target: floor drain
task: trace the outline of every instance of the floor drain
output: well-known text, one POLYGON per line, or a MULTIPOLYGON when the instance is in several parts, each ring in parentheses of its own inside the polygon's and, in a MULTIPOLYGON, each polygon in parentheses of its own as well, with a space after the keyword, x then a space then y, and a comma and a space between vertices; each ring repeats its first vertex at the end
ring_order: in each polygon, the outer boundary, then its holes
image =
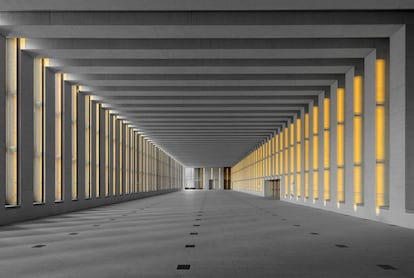
POLYGON ((191 232, 190 235, 198 235, 198 233, 196 232, 191 232))
POLYGON ((295 224, 292 226, 299 227, 302 225, 296 224, 295 224))
POLYGON ((69 235, 77 235, 79 233, 69 233, 69 235))
POLYGON ((177 270, 186 270, 190 269, 190 265, 186 265, 188 264, 184 265, 177 265, 177 270))
POLYGON ((199 227, 201 225, 198 224, 196 224, 192 226, 196 227, 199 227))
POLYGON ((319 235, 319 233, 313 232, 312 232, 309 234, 315 235, 319 235))
POLYGON ((340 244, 336 244, 336 247, 341 248, 348 248, 348 246, 346 245, 340 244))
POLYGON ((396 268, 390 265, 384 264, 378 264, 377 266, 385 270, 396 270, 396 268))
POLYGON ((38 244, 40 245, 36 245, 31 248, 41 248, 47 246, 43 244, 38 244))
POLYGON ((186 247, 184 248, 195 248, 195 245, 193 244, 189 244, 184 246, 186 247))

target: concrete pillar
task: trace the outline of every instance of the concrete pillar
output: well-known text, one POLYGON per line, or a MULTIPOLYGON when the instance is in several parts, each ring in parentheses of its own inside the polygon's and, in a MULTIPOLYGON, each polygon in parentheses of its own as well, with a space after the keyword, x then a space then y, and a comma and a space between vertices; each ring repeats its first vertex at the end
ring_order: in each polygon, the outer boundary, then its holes
MULTIPOLYGON (((390 209, 400 213, 405 212, 406 208, 409 208, 413 209, 414 205, 407 199, 407 207, 406 206, 406 195, 414 194, 408 189, 406 193, 406 182, 408 181, 412 186, 413 174, 413 160, 407 161, 409 157, 414 158, 414 150, 412 145, 406 146, 406 140, 411 141, 414 131, 412 127, 414 118, 414 111, 407 109, 409 102, 414 99, 407 89, 406 79, 409 75, 407 70, 410 69, 413 73, 413 68, 414 54, 412 50, 413 44, 413 25, 409 25, 409 35, 411 35, 410 46, 406 42, 406 26, 402 27, 390 37, 390 80, 389 111, 389 163, 390 167, 389 172, 389 192, 390 209), (409 68, 406 68, 406 57, 411 60, 409 68), (406 51, 410 51, 410 57, 406 56, 406 51)), ((407 83, 408 81, 412 88, 413 82, 412 78, 408 78, 407 83)))
POLYGON ((375 123, 376 103, 376 51, 374 50, 364 58, 364 82, 363 105, 363 180, 363 190, 364 194, 363 199, 365 209, 369 209, 365 213, 371 213, 375 216, 375 200, 376 192, 375 183, 376 155, 375 141, 376 127, 375 123))
POLYGON ((323 205, 324 201, 324 181, 323 183, 324 171, 323 163, 324 155, 324 140, 323 136, 324 126, 324 102, 325 92, 322 92, 322 93, 318 95, 318 107, 319 105, 318 114, 318 132, 319 140, 318 149, 319 153, 318 158, 318 170, 319 174, 318 181, 318 193, 319 197, 317 201, 316 202, 317 205, 323 205))
POLYGON ((71 202, 72 198, 72 128, 72 115, 71 88, 72 84, 66 81, 64 81, 63 101, 63 107, 64 105, 63 114, 63 174, 63 178, 64 198, 65 202, 71 202))
POLYGON ((46 77, 46 81, 45 102, 45 134, 45 151, 45 178, 44 176, 45 183, 46 203, 53 204, 55 200, 55 135, 55 121, 56 117, 55 110, 55 90, 56 86, 55 81, 55 73, 51 69, 47 68, 45 73, 46 77))
POLYGON ((337 96, 338 82, 335 82, 331 87, 330 92, 331 90, 330 97, 330 147, 329 145, 330 151, 330 182, 329 180, 330 186, 330 203, 331 207, 336 206, 336 202, 338 194, 337 191, 337 96))
MULTIPOLYGON (((405 48, 406 54, 405 58, 406 64, 406 74, 405 72, 406 80, 406 112, 405 143, 410 142, 414 137, 414 112, 412 108, 414 105, 414 58, 414 24, 406 24, 406 35, 405 48)), ((406 149, 405 166, 406 171, 405 186, 405 208, 408 210, 414 210, 414 163, 414 144, 405 144, 406 149)))
POLYGON ((20 57, 20 69, 18 81, 19 82, 18 87, 18 132, 18 168, 21 202, 21 207, 24 208, 33 206, 33 182, 34 138, 34 134, 33 111, 34 107, 33 88, 33 70, 34 62, 32 57, 26 51, 21 51, 19 55, 20 57))
MULTIPOLYGON (((6 63, 2 62, 0 65, 0 130, 5 131, 6 129, 6 63)), ((4 185, 0 187, 0 196, 6 196, 6 186, 4 186, 6 182, 6 132, 0 132, 0 184, 4 185)), ((0 36, 0 61, 6 61, 6 39, 2 36, 0 36)), ((3 197, 0 203, 0 214, 5 210, 4 201, 3 197)))
MULTIPOLYGON (((309 169, 308 173, 309 179, 309 195, 308 199, 313 201, 313 189, 312 191, 313 185, 313 172, 314 174, 313 167, 313 128, 312 130, 313 122, 313 109, 314 105, 312 101, 308 106, 309 120, 309 169)), ((305 197, 305 201, 307 200, 305 197)))
POLYGON ((353 158, 353 142, 354 132, 353 128, 354 100, 354 83, 355 69, 351 68, 345 75, 345 142, 345 165, 344 174, 345 178, 344 182, 345 186, 345 200, 343 205, 348 209, 351 209, 353 206, 354 183, 353 158))
POLYGON ((85 191, 86 186, 89 186, 89 184, 86 184, 85 177, 85 125, 86 127, 85 118, 85 94, 79 93, 77 97, 77 141, 78 139, 77 148, 77 173, 78 179, 77 177, 78 191, 78 200, 84 200, 86 196, 85 191))
POLYGON ((91 188, 91 198, 95 198, 96 194, 96 154, 97 150, 96 145, 96 127, 97 129, 96 122, 96 102, 92 100, 92 103, 90 111, 91 120, 90 127, 90 133, 91 137, 90 144, 91 155, 90 160, 90 164, 91 174, 90 178, 91 188))

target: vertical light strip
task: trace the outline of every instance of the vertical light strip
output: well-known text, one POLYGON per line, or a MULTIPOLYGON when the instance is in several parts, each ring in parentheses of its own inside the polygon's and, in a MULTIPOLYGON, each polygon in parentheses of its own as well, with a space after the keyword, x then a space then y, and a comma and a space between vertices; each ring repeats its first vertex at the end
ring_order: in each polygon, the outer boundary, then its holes
POLYGON ((289 173, 290 175, 289 166, 289 127, 287 126, 284 131, 285 136, 284 141, 284 157, 285 171, 284 169, 285 175, 285 196, 287 197, 289 193, 289 173))
POLYGON ((376 171, 375 175, 376 191, 376 206, 377 208, 385 206, 388 206, 388 196, 386 186, 386 142, 385 138, 386 122, 386 96, 385 59, 377 59, 376 64, 376 171))
POLYGON ((123 120, 118 120, 119 124, 119 189, 120 195, 123 195, 123 120))
POLYGON ((87 95, 85 97, 85 198, 90 200, 91 196, 91 167, 90 163, 91 159, 90 147, 91 143, 91 117, 90 113, 91 103, 91 96, 87 95))
POLYGON ((78 196, 77 170, 77 137, 78 139, 77 132, 77 104, 78 90, 77 86, 73 86, 71 87, 72 103, 72 200, 77 200, 78 196))
POLYGON ((295 163, 295 156, 294 158, 295 150, 295 136, 294 138, 295 130, 295 125, 293 121, 290 125, 289 129, 290 133, 289 135, 290 139, 290 159, 289 157, 290 167, 289 172, 290 196, 294 196, 294 187, 295 163))
POLYGON ((345 90, 342 88, 338 88, 337 91, 337 195, 337 201, 340 203, 345 201, 345 187, 344 189, 345 181, 345 177, 344 173, 345 169, 345 126, 345 90))
POLYGON ((310 166, 309 144, 310 128, 309 113, 307 112, 304 117, 305 121, 305 132, 304 136, 305 136, 304 140, 305 148, 304 155, 305 155, 304 159, 305 165, 305 178, 304 176, 305 182, 305 191, 304 189, 305 198, 309 198, 310 191, 309 188, 309 164, 310 166))
POLYGON ((100 197, 100 146, 100 109, 101 105, 97 102, 95 105, 95 116, 96 114, 95 123, 95 143, 96 147, 95 156, 95 188, 96 192, 95 193, 95 197, 100 197))
POLYGON ((63 108, 62 96, 63 90, 63 74, 58 72, 55 76, 55 201, 59 202, 63 200, 63 193, 62 186, 63 188, 62 177, 62 138, 63 140, 62 131, 62 126, 63 116, 62 118, 63 108))
POLYGON ((275 158, 275 175, 278 176, 279 176, 280 173, 279 168, 279 134, 276 134, 275 137, 275 153, 276 151, 275 158))
POLYGON ((116 127, 117 115, 112 115, 112 133, 111 131, 112 137, 112 195, 115 196, 116 194, 117 181, 116 176, 116 161, 117 163, 116 156, 116 149, 117 151, 116 144, 116 127))
POLYGON ((131 193, 129 191, 129 171, 130 167, 129 158, 130 154, 129 145, 129 129, 130 131, 128 124, 125 124, 125 193, 127 194, 131 193))
POLYGON ((318 159, 319 153, 319 137, 318 116, 319 110, 317 105, 313 106, 313 199, 315 200, 319 198, 319 166, 319 157, 318 159))
POLYGON ((44 114, 43 116, 44 111, 43 107, 44 103, 44 75, 43 58, 34 58, 33 81, 33 96, 34 105, 33 110, 34 112, 33 117, 34 139, 34 144, 33 179, 33 203, 39 204, 44 202, 44 184, 43 180, 44 176, 44 153, 43 149, 44 145, 44 114))
POLYGON ((301 118, 296 119, 296 194, 297 198, 301 197, 302 188, 301 179, 301 169, 302 171, 301 164, 302 160, 301 153, 301 142, 302 136, 301 132, 302 126, 301 118))
POLYGON ((110 136, 109 131, 110 133, 109 127, 109 123, 110 119, 109 114, 109 110, 107 109, 104 110, 105 120, 105 197, 108 197, 109 195, 109 188, 110 182, 109 177, 110 179, 109 164, 109 157, 110 147, 109 142, 110 138, 108 137, 110 136))
POLYGON ((18 135, 18 124, 17 126, 18 116, 17 106, 18 90, 18 54, 19 52, 18 39, 14 38, 6 39, 6 114, 6 172, 6 206, 16 206, 19 204, 18 191, 18 167, 17 163, 18 151, 17 141, 18 135))
POLYGON ((331 196, 330 191, 330 100, 327 96, 324 99, 324 199, 325 201, 330 200, 331 196))
POLYGON ((355 76, 354 79, 354 205, 362 204, 363 202, 362 167, 362 136, 363 132, 362 128, 363 122, 363 81, 362 76, 355 76))

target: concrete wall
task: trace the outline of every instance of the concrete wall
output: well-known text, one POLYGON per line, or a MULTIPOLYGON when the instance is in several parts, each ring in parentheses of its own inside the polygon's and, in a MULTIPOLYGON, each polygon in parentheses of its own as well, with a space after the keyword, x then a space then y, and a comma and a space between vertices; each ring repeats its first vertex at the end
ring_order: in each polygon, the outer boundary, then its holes
MULTIPOLYGON (((331 178, 331 191, 333 198, 329 201, 323 201, 323 181, 319 183, 319 192, 320 198, 316 200, 292 197, 284 192, 283 179, 281 189, 281 200, 297 204, 318 208, 335 212, 410 228, 414 228, 414 147, 408 143, 414 138, 414 96, 412 92, 414 88, 414 31, 414 25, 406 25, 390 36, 389 45, 389 72, 388 121, 389 129, 386 140, 389 144, 387 152, 389 169, 386 178, 386 183, 389 188, 389 206, 377 208, 375 198, 376 193, 375 182, 376 178, 375 135, 375 63, 378 54, 375 50, 369 53, 364 59, 364 73, 363 152, 363 201, 361 205, 355 206, 353 200, 353 120, 353 78, 357 69, 350 69, 345 75, 345 100, 346 104, 345 125, 345 203, 338 203, 335 198, 336 186, 335 179, 331 178)), ((336 145, 331 143, 331 170, 336 156, 336 145)), ((320 153, 319 162, 323 159, 323 146, 321 142, 319 148, 320 153)), ((264 195, 260 192, 242 191, 251 194, 264 195)), ((331 136, 331 141, 334 142, 335 137, 331 136)), ((331 95, 335 93, 332 87, 331 95)), ((319 118, 321 122, 323 113, 319 118)), ((323 168, 320 164, 319 169, 323 168)))

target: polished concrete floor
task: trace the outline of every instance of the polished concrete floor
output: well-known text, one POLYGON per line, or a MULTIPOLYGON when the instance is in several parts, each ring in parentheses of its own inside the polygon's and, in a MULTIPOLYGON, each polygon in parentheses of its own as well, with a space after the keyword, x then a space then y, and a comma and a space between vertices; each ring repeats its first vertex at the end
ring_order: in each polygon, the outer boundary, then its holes
POLYGON ((7 226, 0 227, 0 277, 38 277, 42 278, 79 277, 295 277, 414 277, 414 230, 407 229, 352 217, 230 191, 183 191, 144 199, 7 226), (180 264, 190 269, 176 269, 180 264))

